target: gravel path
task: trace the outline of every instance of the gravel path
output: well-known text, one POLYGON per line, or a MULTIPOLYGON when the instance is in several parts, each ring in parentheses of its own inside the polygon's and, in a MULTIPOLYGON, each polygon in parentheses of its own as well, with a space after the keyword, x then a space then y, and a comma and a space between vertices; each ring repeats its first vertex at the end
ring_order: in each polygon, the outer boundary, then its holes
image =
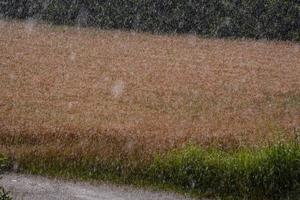
POLYGON ((0 185, 5 186, 5 188, 13 192, 14 200, 192 200, 186 197, 175 194, 165 192, 149 191, 144 190, 140 189, 135 189, 130 187, 124 186, 114 186, 106 184, 95 185, 88 183, 77 182, 56 180, 37 176, 24 175, 16 174, 4 174, 0 180, 0 185))

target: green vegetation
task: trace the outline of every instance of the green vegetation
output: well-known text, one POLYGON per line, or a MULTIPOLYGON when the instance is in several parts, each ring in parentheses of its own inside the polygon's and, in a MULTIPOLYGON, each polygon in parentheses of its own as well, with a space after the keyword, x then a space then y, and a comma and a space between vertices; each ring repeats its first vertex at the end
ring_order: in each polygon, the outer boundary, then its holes
MULTIPOLYGON (((5 189, 4 188, 0 186, 0 200, 12 200, 12 199, 9 192, 5 191, 5 189)), ((7 166, 7 159, 2 156, 1 155, 0 153, 0 175, 7 166)))
POLYGON ((195 33, 206 36, 221 37, 242 37, 276 39, 300 41, 300 2, 297 0, 203 0, 191 0, 187 1, 177 0, 128 0, 122 1, 100 0, 90 0, 68 1, 55 0, 51 1, 45 0, 0 0, 0 14, 5 17, 22 19, 31 18, 44 20, 58 24, 74 24, 89 25, 111 29, 131 29, 139 31, 146 31, 160 33, 168 33, 172 32, 181 33, 195 33))
POLYGON ((210 192, 222 195, 236 195, 236 196, 261 199, 262 197, 269 198, 274 198, 287 195, 290 196, 290 191, 296 191, 300 178, 300 173, 299 169, 300 165, 300 153, 299 148, 295 146, 279 145, 255 151, 245 150, 233 153, 228 153, 216 151, 207 152, 194 147, 189 147, 181 151, 175 151, 165 157, 159 158, 155 165, 155 171, 160 174, 160 177, 167 182, 187 188, 193 188, 203 192, 210 192))
POLYGON ((11 197, 9 192, 5 191, 4 188, 0 187, 0 200, 12 200, 12 197, 11 197))
POLYGON ((93 157, 89 157, 75 158, 52 154, 48 152, 47 157, 39 157, 38 152, 28 155, 21 160, 18 160, 23 168, 29 172, 37 174, 45 174, 55 176, 63 176, 69 178, 93 179, 113 181, 119 183, 159 186, 175 188, 179 191, 194 193, 210 196, 258 199, 270 199, 291 198, 296 195, 299 188, 300 178, 300 147, 296 144, 279 144, 259 149, 246 149, 229 152, 218 150, 205 150, 193 145, 189 145, 184 148, 175 150, 158 156, 148 162, 141 162, 137 159, 111 160, 103 160, 93 157))
POLYGON ((8 162, 6 158, 0 154, 0 175, 6 167, 8 162))

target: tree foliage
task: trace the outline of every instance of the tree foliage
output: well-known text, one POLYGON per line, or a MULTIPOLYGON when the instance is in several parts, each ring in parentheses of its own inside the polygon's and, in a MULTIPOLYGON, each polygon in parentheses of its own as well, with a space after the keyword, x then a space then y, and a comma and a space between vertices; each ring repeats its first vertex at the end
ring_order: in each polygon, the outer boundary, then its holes
POLYGON ((27 18, 35 18, 48 21, 57 24, 75 24, 93 26, 110 29, 127 29, 159 33, 194 33, 206 36, 215 37, 238 37, 259 38, 300 41, 300 0, 190 0, 126 0, 122 1, 100 0, 0 0, 0 14, 5 17, 22 19, 27 18))

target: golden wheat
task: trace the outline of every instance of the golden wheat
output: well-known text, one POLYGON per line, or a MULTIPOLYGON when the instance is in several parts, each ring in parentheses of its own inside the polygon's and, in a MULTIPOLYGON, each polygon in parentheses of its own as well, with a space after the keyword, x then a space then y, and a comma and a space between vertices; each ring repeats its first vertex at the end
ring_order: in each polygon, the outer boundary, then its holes
POLYGON ((176 36, 155 35, 118 31, 105 31, 96 29, 46 25, 33 22, 0 21, 0 144, 2 151, 11 152, 37 149, 41 152, 51 149, 64 148, 65 152, 98 151, 106 155, 116 152, 138 151, 145 152, 161 151, 179 146, 189 141, 205 146, 217 145, 222 148, 261 145, 278 138, 279 132, 284 140, 292 136, 300 121, 300 47, 297 43, 241 40, 203 39, 192 35, 176 36))

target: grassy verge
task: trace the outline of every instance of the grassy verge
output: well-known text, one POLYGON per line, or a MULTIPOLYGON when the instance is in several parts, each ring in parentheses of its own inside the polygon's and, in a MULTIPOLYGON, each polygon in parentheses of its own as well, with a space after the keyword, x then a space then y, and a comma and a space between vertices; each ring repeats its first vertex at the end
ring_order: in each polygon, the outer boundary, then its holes
POLYGON ((39 157, 37 153, 33 153, 18 161, 21 167, 26 171, 37 174, 45 174, 53 176, 61 176, 71 178, 93 179, 111 181, 118 183, 141 185, 148 185, 174 189, 178 191, 224 198, 226 197, 257 199, 267 198, 270 199, 291 198, 296 195, 300 180, 300 147, 295 144, 279 144, 255 150, 244 149, 232 152, 228 152, 217 150, 205 150, 193 145, 189 145, 184 148, 179 149, 160 155, 146 162, 139 162, 138 159, 126 160, 103 160, 92 157, 74 158, 48 153, 46 157, 39 157))
POLYGON ((1 174, 7 165, 7 160, 4 156, 0 154, 0 174, 1 174))
MULTIPOLYGON (((5 190, 1 185, 0 187, 0 200, 12 200, 10 193, 5 190)), ((2 172, 7 169, 8 163, 7 159, 3 156, 0 153, 0 176, 2 172)))

